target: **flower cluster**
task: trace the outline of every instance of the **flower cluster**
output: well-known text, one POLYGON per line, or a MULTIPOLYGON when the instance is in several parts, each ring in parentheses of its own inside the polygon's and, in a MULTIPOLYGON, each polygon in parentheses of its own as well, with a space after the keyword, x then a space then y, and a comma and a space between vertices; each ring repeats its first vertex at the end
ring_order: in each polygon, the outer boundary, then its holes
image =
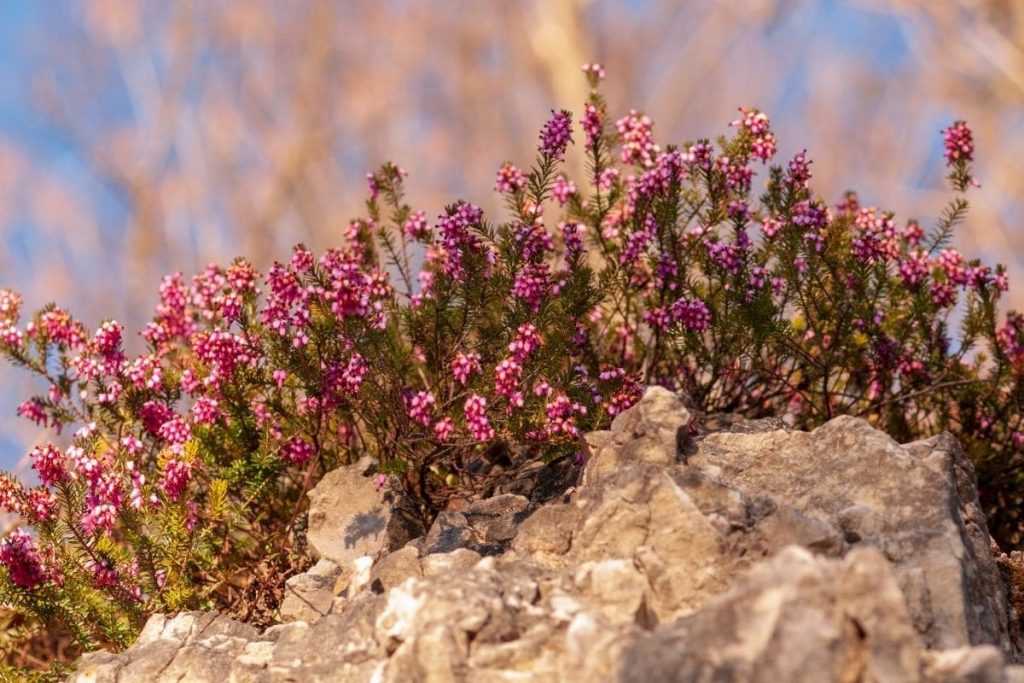
POLYGON ((538 149, 542 155, 556 161, 562 161, 567 148, 572 141, 571 113, 565 110, 551 112, 552 116, 543 129, 540 136, 541 143, 538 149))

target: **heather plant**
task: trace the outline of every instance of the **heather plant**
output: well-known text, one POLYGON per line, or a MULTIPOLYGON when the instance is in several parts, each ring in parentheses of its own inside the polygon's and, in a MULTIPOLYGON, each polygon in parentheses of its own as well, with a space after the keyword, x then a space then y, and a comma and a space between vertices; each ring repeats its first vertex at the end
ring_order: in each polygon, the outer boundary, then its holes
POLYGON ((1011 504, 1018 492, 1024 365, 1024 317, 1011 313, 1000 323, 996 303, 1007 285, 1004 271, 966 260, 950 243, 966 212, 974 149, 969 128, 959 121, 944 132, 953 197, 933 231, 860 203, 852 192, 833 207, 810 190, 811 162, 803 151, 783 166, 769 166, 778 146, 766 114, 742 108, 731 136, 662 147, 654 142, 652 121, 636 110, 612 122, 598 88, 601 66, 585 66, 592 90, 576 126, 569 111, 551 112, 529 170, 507 161, 498 171, 494 189, 505 197, 509 220, 493 224, 470 202, 451 203, 434 222, 404 202, 402 168, 388 163, 369 176, 366 215, 349 224, 340 246, 316 255, 302 245, 262 275, 244 260, 162 280, 154 319, 142 330, 145 352, 129 357, 120 324, 108 320, 93 332, 53 304, 22 322, 20 297, 0 291, 0 352, 39 378, 45 392, 22 403, 18 413, 55 433, 30 453, 38 485, 0 478, 0 504, 33 530, 15 529, 0 545, 0 602, 39 622, 63 628, 82 648, 124 647, 152 612, 221 607, 257 623, 269 623, 282 580, 309 562, 301 531, 307 491, 330 469, 370 453, 379 461, 379 485, 403 492, 427 524, 453 500, 484 496, 538 460, 579 463, 581 432, 601 427, 638 400, 645 384, 670 386, 702 411, 779 416, 807 428, 840 414, 861 415, 904 441, 948 428, 960 438, 978 466, 984 500, 1003 541, 1018 542, 1011 504), (563 159, 575 144, 586 160, 585 178, 567 178, 563 159))

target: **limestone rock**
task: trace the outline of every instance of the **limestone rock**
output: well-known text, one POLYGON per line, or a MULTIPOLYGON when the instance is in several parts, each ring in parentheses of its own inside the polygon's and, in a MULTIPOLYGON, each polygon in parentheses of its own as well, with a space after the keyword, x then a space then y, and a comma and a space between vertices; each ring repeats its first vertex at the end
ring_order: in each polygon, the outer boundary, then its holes
POLYGON ((496 555, 504 552, 515 537, 522 521, 528 517, 535 507, 527 498, 514 494, 501 494, 494 497, 472 503, 460 511, 444 511, 438 515, 425 538, 415 544, 421 548, 424 555, 453 552, 458 549, 470 549, 482 555, 496 555))
POLYGON ((280 607, 280 618, 281 622, 300 621, 312 621, 326 614, 332 606, 334 595, 333 588, 341 572, 341 568, 329 560, 321 560, 306 572, 291 577, 285 584, 285 596, 280 607))
POLYGON ((371 590, 377 593, 381 593, 402 583, 410 578, 420 578, 423 573, 416 548, 411 546, 407 546, 381 558, 373 567, 370 574, 370 582, 371 590))
POLYGON ((374 461, 367 457, 353 465, 336 469, 329 473, 309 492, 310 504, 307 538, 318 556, 343 567, 358 557, 368 555, 375 557, 400 547, 423 533, 422 524, 406 502, 389 491, 379 491, 372 474, 376 471, 374 461))
POLYGON ((649 387, 638 404, 616 416, 609 431, 589 434, 585 437, 588 459, 583 475, 583 483, 594 483, 613 473, 628 463, 644 462, 670 466, 677 462, 687 439, 692 416, 676 395, 661 387, 649 387))
POLYGON ((257 636, 256 630, 250 626, 214 613, 185 612, 172 618, 156 614, 147 623, 136 642, 121 655, 99 652, 83 656, 71 680, 128 683, 161 683, 165 681, 193 680, 226 681, 232 659, 243 652, 249 642, 257 636))
POLYGON ((999 585, 998 570, 988 550, 988 534, 977 502, 971 466, 955 441, 945 435, 903 447, 862 420, 840 416, 812 432, 722 433, 709 435, 687 463, 748 495, 767 495, 814 518, 842 530, 849 544, 877 546, 893 563, 919 633, 932 648, 956 648, 989 642, 1007 650, 1010 646, 1006 619, 1006 598, 999 585))
POLYGON ((290 681, 394 682, 651 681, 902 683, 1024 683, 1024 670, 1009 621, 1022 601, 1024 561, 1018 554, 993 561, 970 464, 954 441, 945 435, 901 446, 860 420, 839 418, 810 433, 792 431, 771 420, 749 421, 723 416, 694 435, 689 411, 669 392, 652 388, 637 405, 617 417, 609 431, 587 435, 589 460, 578 487, 541 504, 540 498, 507 493, 440 514, 428 533, 403 524, 400 502, 387 501, 366 475, 370 462, 329 474, 312 497, 310 539, 324 560, 289 582, 282 618, 299 619, 261 632, 220 615, 192 613, 151 619, 136 643, 122 654, 96 653, 85 656, 72 680, 105 683, 190 681, 267 683, 290 681), (1017 581, 1012 606, 1003 584, 1005 577, 1017 581))
POLYGON ((731 683, 790 681, 796 683, 879 681, 921 681, 919 645, 894 577, 884 557, 877 550, 856 550, 843 561, 818 558, 794 545, 756 568, 732 592, 709 601, 700 611, 639 637, 625 652, 617 678, 624 683, 658 681, 668 683, 696 681, 719 681, 731 683))

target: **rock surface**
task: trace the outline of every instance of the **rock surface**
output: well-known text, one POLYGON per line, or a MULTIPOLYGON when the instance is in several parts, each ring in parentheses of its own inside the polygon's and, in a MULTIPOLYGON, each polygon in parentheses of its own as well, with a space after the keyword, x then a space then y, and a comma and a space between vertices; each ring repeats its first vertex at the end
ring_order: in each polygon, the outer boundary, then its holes
POLYGON ((123 654, 96 653, 84 657, 71 681, 175 681, 259 682, 290 681, 458 682, 569 681, 849 682, 1023 683, 1017 619, 1002 579, 1018 572, 1019 558, 993 559, 984 518, 979 511, 971 465, 948 435, 901 446, 859 419, 837 418, 812 433, 789 431, 776 421, 723 420, 724 430, 695 438, 691 415, 675 396, 652 388, 638 405, 617 417, 610 430, 587 435, 588 460, 575 491, 540 505, 522 495, 504 494, 444 514, 418 536, 357 466, 327 477, 311 498, 310 542, 325 561, 291 581, 281 620, 296 620, 261 632, 222 616, 196 613, 153 617, 136 643, 123 654), (371 533, 349 544, 346 535, 370 511, 385 520, 371 533))
POLYGON ((343 566, 362 556, 376 557, 401 547, 409 541, 422 535, 422 525, 413 511, 394 498, 391 493, 378 487, 374 476, 376 472, 375 461, 367 456, 357 463, 331 471, 309 492, 310 504, 308 519, 307 539, 318 557, 343 566))

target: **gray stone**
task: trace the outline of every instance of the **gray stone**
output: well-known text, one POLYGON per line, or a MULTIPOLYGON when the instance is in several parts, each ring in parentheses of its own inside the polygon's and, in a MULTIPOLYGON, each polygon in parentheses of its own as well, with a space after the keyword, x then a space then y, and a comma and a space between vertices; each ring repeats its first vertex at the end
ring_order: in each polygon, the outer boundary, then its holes
POLYGON ((794 545, 758 566, 729 593, 712 599, 699 611, 638 638, 626 651, 617 674, 622 683, 713 681, 723 683, 857 681, 921 681, 919 643, 887 560, 875 550, 855 550, 843 561, 818 558, 794 545))
POLYGON ((610 432, 595 432, 586 436, 587 460, 582 479, 584 485, 599 481, 630 463, 651 463, 666 466, 674 465, 680 458, 687 439, 692 416, 676 395, 661 387, 650 387, 646 391, 641 402, 616 416, 612 423, 610 432))
POLYGON ((427 555, 435 553, 449 553, 459 549, 470 549, 476 546, 476 535, 469 525, 467 518, 460 512, 443 511, 436 517, 422 544, 423 554, 427 555))
POLYGON ((513 494, 501 494, 469 505, 462 513, 475 533, 479 543, 506 545, 515 537, 519 524, 534 510, 534 505, 525 497, 513 494))
POLYGON ((333 587, 341 573, 341 568, 331 560, 322 559, 308 571, 291 577, 285 584, 285 595, 280 607, 280 618, 281 622, 300 621, 313 621, 327 613, 332 606, 334 595, 333 587))
POLYGON ((370 587, 373 592, 380 593, 400 584, 410 578, 420 578, 423 573, 418 556, 418 551, 413 547, 407 546, 382 557, 373 567, 370 576, 370 587))
POLYGON ((339 567, 326 560, 288 582, 288 590, 317 607, 304 612, 286 597, 281 617, 301 619, 259 632, 222 615, 194 613, 152 618, 135 644, 122 654, 87 654, 72 680, 106 683, 190 681, 271 683, 278 681, 400 682, 631 681, 910 683, 1024 683, 1017 642, 1011 635, 1004 578, 1019 582, 1024 560, 1019 553, 993 560, 970 465, 948 435, 900 446, 858 419, 839 418, 811 433, 774 429, 776 422, 719 417, 717 431, 691 439, 691 416, 678 398, 663 390, 649 390, 641 402, 618 417, 610 430, 588 435, 589 463, 580 487, 544 505, 520 495, 503 495, 440 514, 428 534, 410 542, 408 532, 391 532, 389 512, 372 540, 344 548, 344 530, 380 496, 360 465, 333 476, 316 496, 318 552, 361 553, 339 567))
POLYGON ((425 556, 420 561, 421 570, 424 576, 435 576, 452 571, 459 572, 467 570, 475 566, 481 558, 480 554, 468 549, 461 548, 449 553, 437 553, 425 556))
POLYGON ((356 558, 367 555, 374 557, 397 549, 423 533, 422 524, 409 503, 388 489, 378 490, 374 476, 375 462, 367 456, 357 463, 331 471, 309 492, 310 505, 307 538, 317 555, 343 567, 356 558))
POLYGON ((988 534, 977 501, 971 466, 954 440, 944 436, 903 447, 862 420, 840 416, 812 432, 722 433, 709 435, 687 462, 691 467, 711 473, 721 481, 749 495, 766 495, 842 531, 848 544, 878 546, 894 564, 898 582, 904 587, 917 629, 930 647, 955 648, 990 642, 1009 652, 1006 599, 997 576, 998 570, 988 551, 988 534))

